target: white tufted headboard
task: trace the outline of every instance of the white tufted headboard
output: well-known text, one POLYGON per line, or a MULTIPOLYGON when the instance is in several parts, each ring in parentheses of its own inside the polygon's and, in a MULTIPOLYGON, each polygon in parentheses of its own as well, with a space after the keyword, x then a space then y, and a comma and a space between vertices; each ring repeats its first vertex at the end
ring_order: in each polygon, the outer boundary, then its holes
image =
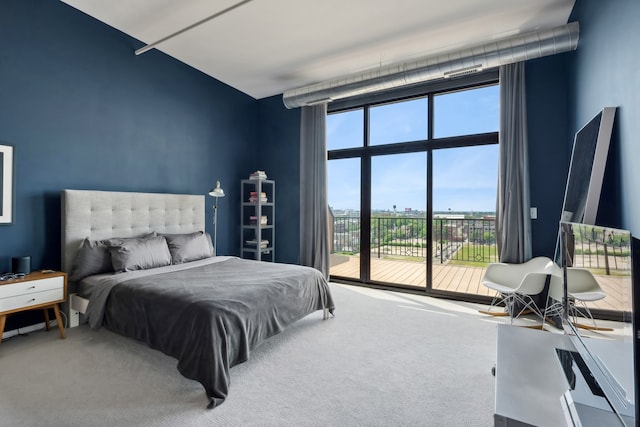
POLYGON ((74 258, 83 239, 88 238, 98 240, 114 237, 133 237, 152 231, 167 233, 187 233, 205 229, 204 195, 188 195, 148 193, 72 190, 62 190, 61 198, 62 218, 62 267, 64 272, 70 272, 74 258))

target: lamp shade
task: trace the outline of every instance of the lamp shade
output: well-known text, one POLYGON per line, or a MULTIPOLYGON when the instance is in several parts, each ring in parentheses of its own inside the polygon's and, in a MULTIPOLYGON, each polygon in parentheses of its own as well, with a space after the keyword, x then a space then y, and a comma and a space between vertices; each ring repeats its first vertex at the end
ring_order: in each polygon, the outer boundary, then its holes
POLYGON ((219 197, 223 197, 225 196, 224 191, 221 187, 220 185, 220 181, 217 181, 216 184, 215 188, 212 189, 209 193, 209 195, 217 198, 219 197))

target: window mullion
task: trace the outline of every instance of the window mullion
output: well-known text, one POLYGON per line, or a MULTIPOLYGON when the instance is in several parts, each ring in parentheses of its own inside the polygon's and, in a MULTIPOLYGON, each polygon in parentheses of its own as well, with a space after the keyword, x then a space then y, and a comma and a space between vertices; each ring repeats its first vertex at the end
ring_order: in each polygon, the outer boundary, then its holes
POLYGON ((370 281, 370 271, 371 215, 371 156, 369 152, 369 107, 365 106, 364 110, 363 139, 365 147, 361 163, 361 213, 360 218, 361 222, 360 249, 360 270, 361 280, 366 283, 370 281))

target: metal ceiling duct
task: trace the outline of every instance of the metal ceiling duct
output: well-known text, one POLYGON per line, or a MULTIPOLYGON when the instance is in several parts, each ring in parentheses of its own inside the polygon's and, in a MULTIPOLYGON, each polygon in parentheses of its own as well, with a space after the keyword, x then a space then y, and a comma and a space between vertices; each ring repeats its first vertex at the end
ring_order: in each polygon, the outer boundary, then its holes
POLYGON ((370 71, 348 75, 344 77, 299 88, 285 91, 283 95, 283 103, 288 109, 310 105, 415 84, 433 80, 461 76, 504 65, 561 53, 576 49, 579 37, 579 22, 573 22, 566 25, 546 30, 533 32, 499 40, 480 46, 423 58, 408 62, 378 68, 370 71))

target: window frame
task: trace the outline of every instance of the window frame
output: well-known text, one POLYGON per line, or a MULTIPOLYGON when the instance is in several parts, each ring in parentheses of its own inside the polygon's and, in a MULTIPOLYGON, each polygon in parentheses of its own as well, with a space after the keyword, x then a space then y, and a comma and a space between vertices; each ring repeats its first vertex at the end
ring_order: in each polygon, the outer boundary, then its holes
MULTIPOLYGON (((363 145, 359 147, 327 150, 327 160, 354 158, 360 158, 361 165, 360 224, 361 234, 360 279, 334 277, 347 283, 360 282, 366 284, 373 284, 391 288, 404 288, 415 292, 415 288, 399 284, 379 283, 370 280, 371 188, 371 158, 380 155, 426 152, 427 164, 427 218, 433 218, 433 150, 463 147, 499 144, 499 131, 476 134, 437 138, 433 138, 434 122, 434 96, 442 94, 490 86, 499 84, 499 70, 485 72, 450 80, 443 80, 375 94, 356 97, 330 103, 327 110, 327 115, 359 109, 363 109, 363 145), (369 145, 369 111, 371 107, 425 97, 427 98, 427 139, 378 145, 369 145)), ((433 290, 431 274, 427 274, 426 294, 459 297, 446 291, 433 290)), ((433 241, 432 221, 427 221, 427 241, 433 241)), ((427 266, 432 266, 432 245, 427 245, 427 266)), ((467 295, 465 299, 485 302, 484 298, 467 295)))

